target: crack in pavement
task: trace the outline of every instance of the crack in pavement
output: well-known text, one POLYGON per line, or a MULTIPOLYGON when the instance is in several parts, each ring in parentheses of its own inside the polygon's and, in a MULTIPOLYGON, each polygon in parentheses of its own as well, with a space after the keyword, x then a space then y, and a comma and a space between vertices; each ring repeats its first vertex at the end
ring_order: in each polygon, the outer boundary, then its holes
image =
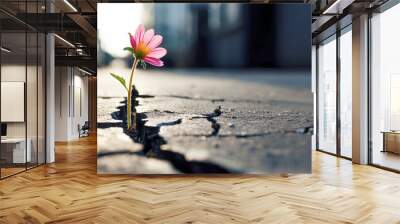
MULTIPOLYGON (((110 122, 99 123, 99 127, 106 128, 109 126, 119 126, 123 128, 123 132, 126 134, 135 142, 143 145, 142 151, 138 152, 129 152, 126 150, 121 150, 105 153, 101 153, 97 156, 101 157, 125 154, 142 156, 152 158, 169 161, 178 171, 185 173, 241 173, 237 171, 229 170, 220 165, 207 161, 187 160, 183 154, 174 151, 161 149, 161 146, 167 144, 166 140, 160 135, 160 127, 166 126, 179 125, 183 120, 180 118, 176 120, 168 122, 162 122, 155 126, 146 126, 147 119, 146 113, 136 113, 136 129, 132 131, 127 131, 126 118, 126 99, 122 102, 122 105, 117 107, 118 111, 112 112, 112 119, 121 120, 124 122, 118 122, 117 124, 110 122)), ((203 115, 207 118, 213 119, 221 114, 220 107, 212 113, 203 115)), ((136 101, 136 97, 132 97, 132 101, 136 101)), ((136 108, 133 106, 133 112, 136 112, 136 108)), ((214 132, 218 133, 219 128, 214 132)))
POLYGON ((169 137, 208 137, 227 138, 231 137, 240 138, 245 138, 260 137, 267 136, 275 134, 308 134, 312 135, 313 131, 313 127, 307 127, 303 128, 299 128, 294 130, 283 130, 277 131, 265 132, 246 134, 242 133, 236 134, 218 134, 217 136, 200 134, 193 134, 173 135, 169 137))
POLYGON ((221 106, 218 106, 214 111, 214 112, 207 114, 203 114, 203 116, 195 116, 188 118, 191 119, 204 119, 204 118, 208 120, 211 123, 212 133, 209 135, 206 136, 217 136, 221 127, 221 126, 217 121, 215 118, 220 116, 222 113, 221 106))
POLYGON ((102 128, 102 129, 114 127, 121 127, 123 126, 123 122, 98 122, 97 124, 97 128, 102 128))
POLYGON ((182 119, 180 118, 177 119, 172 121, 167 122, 163 122, 156 125, 158 127, 167 126, 171 126, 175 125, 180 124, 182 123, 182 119))
POLYGON ((122 155, 137 155, 142 156, 143 154, 138 152, 134 152, 127 150, 117 150, 115 151, 99 152, 97 154, 98 158, 107 157, 107 156, 122 155))
MULTIPOLYGON (((200 134, 196 135, 197 134, 189 135, 191 134, 179 135, 173 135, 169 137, 204 137, 209 138, 207 137, 227 138, 231 137, 240 138, 245 138, 262 137, 271 135, 276 134, 291 134, 289 133, 298 134, 312 134, 312 127, 304 127, 306 128, 301 128, 294 130, 267 132, 247 134, 219 134, 218 136, 214 135, 204 135, 200 134), (305 132, 302 130, 307 130, 305 132)), ((146 155, 142 152, 134 152, 127 150, 117 150, 119 151, 105 152, 98 153, 99 158, 108 156, 119 155, 137 155, 142 156, 146 155)), ((181 123, 181 119, 177 119, 177 120, 169 122, 164 122, 157 125, 157 127, 176 125, 181 123)), ((176 155, 173 153, 168 154, 168 152, 164 152, 164 158, 168 158, 176 155)), ((186 166, 184 166, 184 170, 190 171, 190 169, 186 166)), ((153 136, 149 135, 150 138, 154 138, 158 137, 157 135, 153 136)), ((195 161, 195 165, 197 162, 197 166, 201 166, 199 165, 202 164, 195 161)), ((179 154, 179 160, 183 159, 179 154)), ((114 123, 120 125, 122 123, 114 123)), ((182 167, 178 165, 175 167, 182 167)), ((217 168, 218 170, 221 168, 217 168)), ((202 117, 197 117, 200 118, 202 117)))
POLYGON ((178 113, 178 112, 167 110, 162 110, 162 111, 157 109, 153 109, 152 113, 153 112, 158 112, 170 114, 174 114, 178 113))
POLYGON ((170 95, 140 95, 136 98, 146 98, 165 97, 174 98, 191 100, 208 101, 210 101, 214 103, 217 102, 239 102, 258 103, 263 103, 263 101, 259 100, 240 99, 233 99, 215 98, 211 98, 195 97, 183 95, 176 95, 172 94, 170 95))
POLYGON ((219 132, 221 126, 217 121, 215 118, 220 116, 222 114, 221 107, 222 106, 218 106, 214 111, 213 113, 205 114, 205 117, 206 115, 208 121, 211 122, 211 127, 213 130, 211 134, 211 136, 217 136, 219 132))
MULTIPOLYGON (((215 137, 226 138, 230 137, 241 138, 246 138, 259 137, 266 136, 274 134, 288 134, 292 133, 297 134, 313 134, 313 126, 302 127, 290 130, 285 130, 264 132, 247 134, 248 133, 228 134, 219 134, 221 126, 215 118, 220 116, 222 113, 221 106, 218 106, 212 113, 193 116, 188 118, 189 120, 196 119, 205 119, 211 123, 212 133, 210 134, 192 134, 174 135, 170 135, 176 137, 215 137)), ((119 127, 123 127, 123 122, 98 122, 98 128, 119 127)), ((157 127, 178 125, 182 123, 182 118, 178 118, 174 120, 166 122, 162 122, 156 125, 157 127)), ((118 117, 121 112, 113 112, 115 119, 119 119, 118 117)), ((178 113, 171 111, 161 111, 156 109, 157 110, 152 110, 157 112, 172 113, 178 113)))
MULTIPOLYGON (((128 135, 134 142, 139 143, 143 145, 143 150, 136 152, 121 149, 117 151, 111 152, 99 153, 98 156, 101 157, 119 155, 134 155, 163 160, 167 161, 179 171, 185 173, 227 173, 238 172, 215 163, 207 161, 187 160, 184 154, 176 152, 171 149, 162 149, 162 146, 168 143, 160 133, 161 127, 178 125, 182 123, 182 118, 178 117, 177 119, 170 121, 164 121, 153 126, 146 125, 147 119, 146 113, 151 113, 151 111, 147 112, 137 113, 136 124, 136 131, 127 131, 126 126, 126 97, 121 106, 116 107, 118 110, 111 113, 112 118, 122 122, 102 122, 98 123, 98 128, 121 127, 124 133, 128 135)), ((186 116, 189 120, 194 119, 205 119, 211 123, 212 133, 205 135, 174 135, 171 137, 178 136, 210 137, 223 138, 233 137, 238 138, 245 138, 260 137, 275 134, 286 134, 290 133, 303 134, 309 134, 313 131, 311 126, 292 130, 277 131, 254 133, 220 134, 221 125, 216 119, 223 114, 220 105, 213 112, 205 114, 188 116, 188 114, 183 114, 173 111, 164 110, 164 111, 154 109, 153 112, 159 112, 169 114, 173 114, 186 116)), ((157 96, 145 95, 140 95, 135 91, 135 97, 132 97, 132 111, 136 113, 137 97, 148 98, 152 98, 157 96)), ((183 96, 179 96, 179 98, 187 99, 208 100, 214 99, 202 99, 183 96)))

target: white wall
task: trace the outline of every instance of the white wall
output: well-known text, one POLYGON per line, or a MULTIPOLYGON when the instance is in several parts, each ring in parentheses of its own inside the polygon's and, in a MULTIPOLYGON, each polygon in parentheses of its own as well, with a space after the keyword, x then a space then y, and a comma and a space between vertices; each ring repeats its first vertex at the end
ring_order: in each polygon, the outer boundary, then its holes
POLYGON ((82 73, 77 70, 74 70, 75 73, 74 78, 73 88, 74 90, 72 98, 74 99, 74 103, 73 101, 74 106, 72 109, 73 120, 72 118, 71 123, 71 128, 72 126, 71 135, 75 138, 79 138, 78 125, 82 126, 85 122, 86 121, 88 121, 88 78, 86 77, 81 76, 82 73), (79 72, 78 74, 77 76, 77 72, 79 72))
POLYGON ((55 141, 67 141, 69 138, 68 132, 69 126, 68 122, 69 118, 69 94, 68 96, 69 90, 70 80, 69 67, 56 67, 55 70, 55 141))
POLYGON ((56 67, 56 76, 55 107, 55 124, 56 128, 55 137, 55 141, 70 141, 79 138, 78 125, 82 126, 86 120, 88 122, 88 78, 81 72, 78 69, 70 67, 56 67))
MULTIPOLYGON (((26 135, 29 140, 29 148, 31 149, 32 161, 36 162, 37 158, 39 163, 44 163, 45 155, 44 157, 45 143, 44 138, 45 132, 44 127, 45 125, 44 106, 44 74, 42 73, 41 66, 31 65, 25 66, 25 64, 9 63, 3 63, 1 67, 1 82, 23 82, 26 86, 26 98, 19 109, 5 106, 1 107, 2 112, 11 113, 16 113, 11 110, 21 110, 17 112, 22 114, 23 117, 26 112, 26 119, 24 118, 19 122, 3 122, 7 124, 7 137, 12 138, 25 138, 26 135)), ((24 88, 18 92, 23 95, 22 98, 24 98, 24 88)), ((2 95, 2 98, 8 98, 7 95, 2 95)), ((4 89, 2 89, 2 93, 4 94, 4 89)))
MULTIPOLYGON (((3 64, 1 68, 1 81, 12 81, 25 82, 26 68, 24 63, 24 65, 12 64, 3 64)), ((7 123, 7 133, 8 137, 25 137, 25 122, 9 122, 11 123, 7 123)), ((6 110, 8 108, 1 108, 2 110, 6 110)))

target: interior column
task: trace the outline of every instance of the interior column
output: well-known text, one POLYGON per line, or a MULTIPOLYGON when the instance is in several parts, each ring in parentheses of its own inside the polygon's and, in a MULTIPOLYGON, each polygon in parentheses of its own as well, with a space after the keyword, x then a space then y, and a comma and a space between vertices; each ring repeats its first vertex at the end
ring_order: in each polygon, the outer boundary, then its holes
MULTIPOLYGON (((55 162, 55 146, 54 142, 55 130, 55 42, 53 33, 47 33, 46 36, 46 163, 50 163, 55 162)), ((54 7, 51 3, 51 1, 46 1, 46 11, 50 12, 54 11, 54 7)))
POLYGON ((353 19, 352 27, 353 31, 352 38, 352 48, 353 52, 352 59, 352 93, 353 97, 352 102, 352 159, 354 163, 361 164, 368 164, 368 15, 365 14, 353 19))

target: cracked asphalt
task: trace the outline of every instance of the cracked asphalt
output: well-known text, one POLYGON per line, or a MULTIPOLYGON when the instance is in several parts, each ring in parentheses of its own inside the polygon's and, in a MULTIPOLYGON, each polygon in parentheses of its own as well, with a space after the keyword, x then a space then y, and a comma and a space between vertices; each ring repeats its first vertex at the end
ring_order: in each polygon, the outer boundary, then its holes
POLYGON ((115 63, 111 66, 98 69, 98 173, 150 174, 201 173, 297 173, 311 172, 311 139, 313 120, 313 109, 310 75, 307 71, 263 69, 241 70, 168 70, 162 69, 137 70, 135 82, 140 95, 137 99, 140 103, 136 108, 137 112, 145 115, 145 130, 158 130, 147 135, 151 143, 153 137, 162 143, 156 144, 157 149, 152 153, 147 152, 148 145, 138 141, 124 133, 122 120, 112 116, 118 110, 118 106, 124 106, 124 89, 107 73, 129 74, 129 68, 125 68, 123 64, 115 63))

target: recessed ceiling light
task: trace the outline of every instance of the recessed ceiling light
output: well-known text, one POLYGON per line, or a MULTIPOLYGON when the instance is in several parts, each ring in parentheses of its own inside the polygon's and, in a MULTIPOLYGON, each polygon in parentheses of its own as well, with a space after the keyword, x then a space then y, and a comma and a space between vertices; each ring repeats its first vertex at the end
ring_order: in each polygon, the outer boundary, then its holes
POLYGON ((78 12, 78 11, 68 0, 64 0, 64 3, 68 5, 73 11, 78 12))
POLYGON ((53 35, 63 42, 73 48, 75 48, 75 45, 68 41, 62 37, 56 34, 53 35))
POLYGON ((93 74, 79 67, 78 66, 78 70, 79 70, 84 73, 90 76, 94 75, 93 74))
POLYGON ((1 47, 1 49, 0 47, 1 51, 8 53, 9 53, 12 51, 4 47, 1 47))
POLYGON ((327 14, 342 14, 344 9, 353 3, 356 0, 337 0, 330 5, 322 14, 326 15, 327 14))

